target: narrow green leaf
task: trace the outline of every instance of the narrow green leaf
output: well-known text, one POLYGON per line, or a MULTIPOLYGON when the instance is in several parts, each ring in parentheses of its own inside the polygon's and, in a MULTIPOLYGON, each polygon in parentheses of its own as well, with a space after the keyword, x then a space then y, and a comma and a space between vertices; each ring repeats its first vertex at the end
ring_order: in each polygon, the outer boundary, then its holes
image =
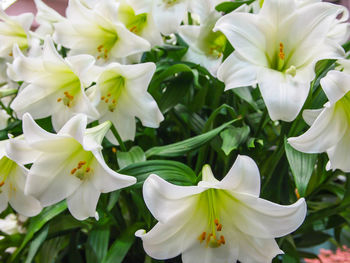
POLYGON ((223 150, 226 155, 229 155, 232 150, 236 150, 239 146, 241 144, 245 142, 249 136, 250 130, 249 126, 238 127, 230 126, 229 127, 220 133, 220 138, 221 137, 223 141, 221 149, 223 150))
POLYGON ((106 228, 101 228, 93 229, 89 234, 85 249, 87 263, 90 263, 101 262, 106 255, 108 250, 108 247, 110 231, 109 228, 105 227, 106 228))
POLYGON ((47 225, 39 232, 38 232, 37 236, 31 241, 28 254, 26 259, 25 263, 31 263, 40 247, 42 245, 46 238, 48 234, 49 226, 47 225))
POLYGON ((233 2, 234 1, 229 1, 227 0, 227 2, 224 2, 216 6, 216 10, 220 12, 229 13, 233 11, 242 5, 245 4, 249 5, 255 1, 256 0, 237 0, 233 2))
POLYGON ((67 206, 65 201, 63 201, 59 203, 43 209, 43 211, 38 215, 30 219, 31 220, 25 237, 21 245, 13 254, 11 258, 12 262, 18 255, 26 245, 33 237, 35 233, 39 231, 47 222, 67 209, 67 206))
POLYGON ((305 196, 306 190, 311 176, 314 168, 317 157, 317 154, 310 154, 302 153, 296 150, 289 145, 285 137, 285 149, 288 161, 293 175, 296 186, 301 197, 305 196))
POLYGON ((260 111, 258 106, 256 102, 253 98, 251 94, 250 89, 249 87, 239 87, 241 88, 236 88, 232 89, 232 92, 236 94, 239 97, 250 104, 256 111, 260 111))
POLYGON ((132 164, 118 171, 122 174, 134 176, 137 178, 137 183, 131 186, 131 188, 140 187, 150 174, 156 174, 164 179, 169 182, 180 185, 192 185, 196 183, 197 178, 193 170, 186 165, 182 163, 176 161, 164 160, 154 160, 134 164, 132 164))
POLYGON ((222 125, 210 131, 183 141, 163 146, 154 147, 146 151, 146 157, 148 158, 152 156, 161 156, 172 157, 181 156, 185 154, 190 151, 194 150, 200 147, 212 139, 228 126, 237 120, 233 120, 222 125))
MULTIPOLYGON (((55 263, 58 256, 61 251, 68 246, 69 242, 69 237, 67 236, 59 236, 59 237, 48 239, 50 240, 45 241, 36 257, 37 262, 35 263, 55 263)), ((52 228, 52 226, 49 227, 52 228)))
POLYGON ((134 242, 135 238, 135 234, 134 233, 139 229, 143 227, 143 223, 135 223, 127 228, 121 235, 113 244, 104 258, 102 262, 103 263, 121 263, 134 242))
POLYGON ((146 156, 144 152, 141 147, 137 146, 133 146, 128 152, 117 152, 117 158, 118 164, 120 168, 123 168, 133 163, 141 162, 146 161, 146 156))

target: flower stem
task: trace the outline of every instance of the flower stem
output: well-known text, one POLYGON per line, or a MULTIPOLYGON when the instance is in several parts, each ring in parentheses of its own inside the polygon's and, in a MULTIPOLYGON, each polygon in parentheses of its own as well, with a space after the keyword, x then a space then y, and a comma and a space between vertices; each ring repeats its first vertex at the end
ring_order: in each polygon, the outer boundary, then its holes
POLYGON ((113 123, 110 129, 117 140, 120 146, 122 151, 125 152, 127 152, 127 149, 117 130, 114 125, 113 123))

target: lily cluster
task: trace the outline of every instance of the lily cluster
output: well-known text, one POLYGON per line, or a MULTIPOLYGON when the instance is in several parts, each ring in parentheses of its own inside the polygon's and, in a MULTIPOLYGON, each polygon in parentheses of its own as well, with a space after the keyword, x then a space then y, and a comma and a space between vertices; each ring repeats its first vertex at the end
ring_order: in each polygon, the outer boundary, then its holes
MULTIPOLYGON (((315 64, 324 59, 338 60, 337 68, 328 72, 320 83, 329 101, 322 110, 307 110, 302 113, 310 128, 304 135, 287 140, 295 149, 308 153, 328 152, 329 160, 328 169, 350 171, 350 155, 346 153, 350 147, 350 61, 345 59, 345 52, 342 46, 350 35, 348 12, 344 7, 319 1, 288 0, 274 0, 256 1, 251 6, 243 5, 225 16, 214 8, 224 0, 194 0, 69 0, 65 18, 40 0, 35 0, 38 11, 35 18, 40 25, 34 32, 30 29, 34 16, 30 14, 10 16, 0 9, 0 36, 1 94, 7 94, 0 104, 8 107, 9 111, 0 112, 0 127, 5 128, 10 117, 22 120, 23 135, 0 141, 0 212, 4 211, 9 204, 20 214, 31 217, 40 213, 42 208, 66 200, 69 211, 78 221, 93 217, 98 220, 96 209, 101 193, 108 193, 136 184, 136 178, 116 172, 105 162, 102 152, 102 142, 105 136, 112 145, 120 145, 125 141, 135 139, 137 122, 149 128, 158 128, 164 117, 155 100, 147 90, 156 69, 156 63, 141 63, 142 55, 151 49, 171 42, 175 34, 187 42, 188 50, 182 59, 202 66, 225 84, 225 90, 248 86, 259 89, 271 119, 291 122, 298 116, 310 92, 310 84, 315 78, 315 64), (40 127, 34 119, 50 117, 55 134, 40 127), (230 55, 225 53, 230 45, 235 49, 230 55)), ((292 233, 304 222, 307 210, 304 198, 285 206, 260 198, 260 173, 253 159, 239 154, 233 166, 221 181, 216 180, 209 165, 204 165, 199 183, 195 186, 180 186, 171 184, 155 174, 150 174, 143 185, 143 200, 158 223, 148 232, 142 229, 135 234, 142 239, 145 252, 155 259, 167 259, 182 255, 183 263, 216 262, 271 262, 275 256, 283 253, 274 239, 292 233)))

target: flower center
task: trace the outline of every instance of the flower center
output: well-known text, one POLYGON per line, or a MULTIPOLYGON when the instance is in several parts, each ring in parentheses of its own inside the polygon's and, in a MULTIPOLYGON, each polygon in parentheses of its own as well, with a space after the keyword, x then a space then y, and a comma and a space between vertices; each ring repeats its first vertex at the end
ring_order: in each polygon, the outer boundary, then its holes
POLYGON ((79 161, 76 167, 75 167, 71 170, 70 174, 76 176, 78 179, 83 180, 91 176, 91 175, 93 171, 91 167, 90 166, 91 160, 85 161, 84 159, 83 161, 79 161))
POLYGON ((118 37, 117 33, 103 28, 101 28, 103 35, 104 42, 100 44, 97 48, 97 58, 98 60, 101 59, 107 60, 109 57, 109 53, 114 46, 118 39, 118 37))
POLYGON ((173 5, 177 3, 178 2, 180 1, 178 0, 163 0, 164 3, 168 5, 173 5))
POLYGON ((69 108, 73 106, 75 101, 75 97, 80 91, 80 82, 78 78, 74 75, 74 76, 71 81, 68 82, 63 85, 63 93, 61 93, 61 96, 57 98, 57 103, 62 103, 69 108))
POLYGON ((215 203, 218 194, 216 189, 209 189, 201 195, 204 200, 200 204, 206 203, 208 206, 208 222, 207 231, 203 231, 198 238, 199 242, 202 243, 205 241, 206 247, 215 248, 222 246, 220 245, 225 245, 226 242, 223 233, 222 235, 223 226, 220 222, 218 212, 216 208, 215 203))
MULTIPOLYGON (((15 168, 16 167, 16 163, 7 157, 5 156, 1 158, 0 163, 0 193, 2 193, 2 188, 5 184, 6 181, 11 173, 15 168)), ((10 190, 16 191, 16 190, 12 185, 10 182, 10 190)))
POLYGON ((145 13, 140 14, 136 15, 132 7, 126 4, 122 4, 119 6, 118 13, 118 17, 125 25, 129 30, 130 31, 138 35, 140 35, 147 24, 147 14, 145 13))
POLYGON ((113 71, 107 71, 102 74, 100 78, 101 100, 101 101, 107 105, 108 109, 110 112, 114 112, 115 109, 117 105, 117 102, 125 86, 125 78, 120 75, 117 74, 113 71))
POLYGON ((289 58, 286 54, 285 51, 285 47, 283 43, 281 41, 279 44, 279 47, 277 55, 275 53, 275 57, 273 60, 271 64, 271 68, 284 73, 290 75, 294 77, 296 74, 296 67, 293 65, 288 65, 288 61, 290 57, 291 54, 289 54, 289 58))

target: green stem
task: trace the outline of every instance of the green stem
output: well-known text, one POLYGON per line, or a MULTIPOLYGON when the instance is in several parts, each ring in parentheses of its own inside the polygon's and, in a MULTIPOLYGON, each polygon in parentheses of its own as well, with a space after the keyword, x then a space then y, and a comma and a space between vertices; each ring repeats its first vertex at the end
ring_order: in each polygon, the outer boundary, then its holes
POLYGON ((258 128, 254 136, 255 137, 257 138, 260 133, 262 128, 263 128, 264 123, 266 119, 267 113, 267 108, 265 108, 262 116, 260 120, 258 128))
POLYGON ((127 152, 127 149, 117 130, 114 125, 113 123, 111 127, 112 128, 110 128, 114 136, 117 140, 123 152, 127 152))
POLYGON ((11 110, 5 106, 1 100, 0 99, 0 104, 1 108, 3 108, 7 113, 7 114, 11 116, 12 114, 11 115, 11 110))

